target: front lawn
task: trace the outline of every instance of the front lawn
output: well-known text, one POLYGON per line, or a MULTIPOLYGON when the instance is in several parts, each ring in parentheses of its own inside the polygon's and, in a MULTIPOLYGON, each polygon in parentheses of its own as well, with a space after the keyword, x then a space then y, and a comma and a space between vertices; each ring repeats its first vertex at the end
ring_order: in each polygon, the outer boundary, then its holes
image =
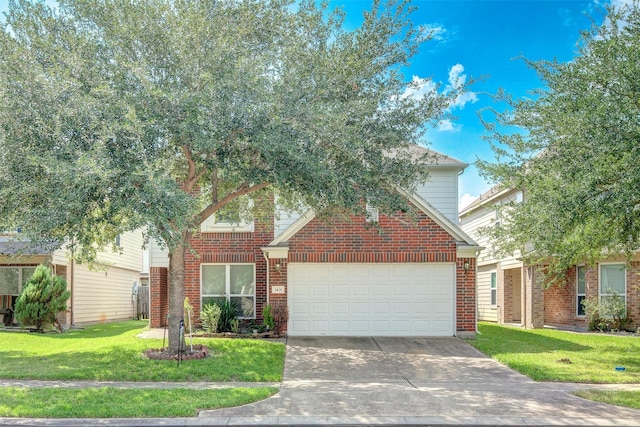
POLYGON ((149 321, 130 321, 97 325, 60 334, 23 333, 0 331, 0 378, 11 379, 68 380, 129 381, 219 381, 278 382, 282 380, 285 348, 282 343, 251 339, 194 339, 194 343, 202 343, 210 349, 211 356, 205 359, 186 361, 177 366, 177 362, 150 360, 141 355, 146 348, 161 348, 163 339, 141 339, 136 337, 147 325, 149 321))
MULTIPOLYGON (((278 382, 282 380, 285 346, 280 343, 249 339, 194 339, 194 343, 201 343, 208 347, 211 354, 209 358, 182 362, 149 360, 142 355, 146 348, 161 348, 163 339, 143 339, 135 337, 147 326, 148 321, 131 321, 97 325, 60 334, 46 334, 0 331, 0 379, 127 381, 219 382, 223 381, 278 382)), ((95 417, 188 417, 197 415, 198 410, 237 406, 261 400, 277 392, 277 387, 264 387, 251 388, 197 389, 186 388, 154 389, 105 387, 101 388, 69 388, 47 387, 40 388, 8 387, 0 389, 0 417, 37 417, 60 418, 95 417)))
POLYGON ((528 330, 488 323, 480 323, 476 339, 467 342, 489 356, 537 381, 550 381, 588 383, 640 383, 640 338, 633 336, 620 336, 601 334, 576 333, 547 329, 528 330), (615 371, 615 366, 625 366, 625 372, 615 371))
POLYGON ((40 388, 6 387, 0 389, 0 417, 55 418, 152 418, 196 417, 199 410, 210 410, 247 404, 264 399, 274 394, 278 389, 274 387, 213 389, 125 389, 108 387, 76 389, 64 388, 40 388))

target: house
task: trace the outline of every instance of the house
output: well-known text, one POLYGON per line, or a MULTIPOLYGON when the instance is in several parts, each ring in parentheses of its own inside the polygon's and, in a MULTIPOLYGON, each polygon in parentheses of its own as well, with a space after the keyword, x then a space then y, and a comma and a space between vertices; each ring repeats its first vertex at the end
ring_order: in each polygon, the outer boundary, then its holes
POLYGON ((460 223, 463 230, 481 245, 486 248, 477 259, 478 295, 478 320, 496 322, 504 324, 520 324, 528 328, 540 328, 546 325, 581 330, 587 329, 588 325, 582 301, 589 297, 604 297, 612 289, 625 298, 628 314, 638 326, 640 319, 640 291, 638 277, 640 270, 640 254, 636 255, 629 266, 623 257, 602 258, 594 267, 581 264, 572 266, 561 281, 545 289, 543 285, 543 266, 533 266, 525 264, 519 253, 498 259, 493 253, 493 243, 478 231, 483 227, 499 225, 501 220, 497 206, 511 202, 526 203, 526 192, 510 188, 496 186, 485 193, 460 212, 460 223))
POLYGON ((78 326, 95 323, 131 319, 133 306, 132 286, 139 281, 142 267, 142 232, 126 232, 116 238, 116 244, 121 250, 117 252, 107 249, 99 253, 97 263, 91 266, 85 263, 79 264, 69 257, 65 248, 57 249, 43 245, 24 253, 25 244, 17 241, 15 234, 0 236, 0 314, 15 306, 15 302, 27 280, 39 264, 48 264, 53 272, 67 281, 67 289, 72 291, 67 312, 59 317, 61 324, 78 326))
MULTIPOLYGON (((468 165, 440 154, 437 163, 429 164, 430 180, 418 187, 417 194, 405 194, 420 213, 413 219, 401 213, 387 214, 371 209, 367 216, 336 219, 331 221, 316 218, 313 211, 273 219, 270 223, 229 224, 206 221, 190 243, 191 247, 186 260, 185 293, 198 314, 202 305, 220 298, 227 298, 240 304, 242 318, 261 321, 263 306, 275 301, 286 302, 289 312, 288 335, 367 336, 449 336, 474 337, 476 329, 475 259, 481 248, 457 226, 458 176, 468 165)), ((149 248, 150 318, 152 328, 164 326, 168 307, 167 286, 168 257, 153 244, 149 248)))

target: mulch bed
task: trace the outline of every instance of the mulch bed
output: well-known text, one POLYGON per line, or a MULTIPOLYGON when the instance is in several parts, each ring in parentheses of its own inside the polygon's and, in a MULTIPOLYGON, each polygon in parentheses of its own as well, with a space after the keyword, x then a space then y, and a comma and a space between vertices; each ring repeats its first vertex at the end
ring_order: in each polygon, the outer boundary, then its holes
POLYGON ((155 360, 170 360, 175 361, 179 359, 184 360, 192 360, 203 359, 209 356, 209 351, 206 346, 199 344, 193 344, 193 352, 191 352, 191 346, 187 344, 187 348, 179 355, 168 351, 168 348, 158 349, 148 349, 144 351, 144 354, 147 358, 155 360))

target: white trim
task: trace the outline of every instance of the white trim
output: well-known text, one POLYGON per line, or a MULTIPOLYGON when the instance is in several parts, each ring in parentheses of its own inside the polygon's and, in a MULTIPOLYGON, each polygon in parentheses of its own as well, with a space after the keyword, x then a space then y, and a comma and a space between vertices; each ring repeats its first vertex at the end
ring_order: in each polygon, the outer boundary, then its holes
POLYGON ((288 253, 289 249, 287 246, 276 246, 272 247, 262 247, 261 249, 265 255, 267 259, 284 259, 288 257, 288 253))
POLYGON ((497 270, 491 270, 490 273, 490 284, 489 288, 490 292, 489 297, 489 306, 494 309, 497 308, 498 304, 498 296, 497 291, 498 287, 497 274, 497 270), (493 300, 492 296, 494 292, 495 290, 495 302, 494 304, 492 300, 493 300), (495 287, 493 287, 493 277, 495 277, 495 287))
POLYGON ((623 266, 624 274, 624 293, 620 294, 625 300, 625 307, 627 304, 627 270, 626 266, 624 262, 606 262, 602 263, 599 263, 598 268, 598 297, 600 300, 602 296, 612 295, 607 293, 603 293, 602 288, 602 274, 601 270, 603 265, 619 265, 623 266))
POLYGON ((304 213, 286 229, 275 239, 268 246, 276 246, 279 244, 286 242, 312 220, 315 218, 315 213, 311 208, 304 213))

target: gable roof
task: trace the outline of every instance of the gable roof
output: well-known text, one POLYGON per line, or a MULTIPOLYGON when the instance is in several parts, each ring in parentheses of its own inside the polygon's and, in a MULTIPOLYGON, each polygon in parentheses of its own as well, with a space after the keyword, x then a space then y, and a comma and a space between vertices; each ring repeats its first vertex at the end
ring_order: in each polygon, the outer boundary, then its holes
MULTIPOLYGON (((469 249, 481 250, 482 248, 456 224, 455 224, 422 197, 418 195, 409 193, 402 189, 398 188, 398 191, 404 196, 421 211, 435 222, 452 236, 457 241, 459 246, 463 246, 469 249)), ((315 218, 315 213, 313 209, 309 209, 273 240, 268 247, 286 246, 287 242, 305 226, 315 218)))
POLYGON ((425 163, 430 167, 456 167, 462 169, 466 168, 468 164, 449 156, 434 150, 418 145, 413 145, 408 149, 413 155, 413 160, 417 160, 426 154, 430 159, 436 160, 434 162, 425 163))

